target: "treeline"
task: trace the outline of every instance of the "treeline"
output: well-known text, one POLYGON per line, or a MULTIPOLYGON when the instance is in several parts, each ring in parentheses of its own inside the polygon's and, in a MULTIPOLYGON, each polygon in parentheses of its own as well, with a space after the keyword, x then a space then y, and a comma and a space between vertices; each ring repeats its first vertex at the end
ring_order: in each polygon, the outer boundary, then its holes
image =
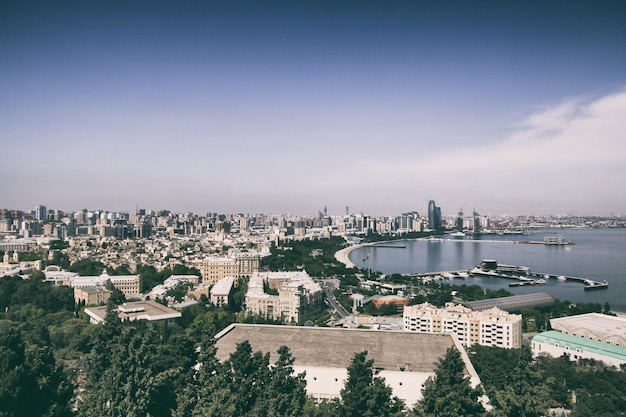
POLYGON ((469 349, 468 353, 494 409, 492 416, 544 416, 549 408, 564 408, 572 410, 569 417, 614 417, 626 415, 626 374, 623 369, 617 369, 593 360, 580 359, 576 363, 565 356, 558 358, 542 355, 534 359, 529 349, 505 349, 475 345, 469 349))

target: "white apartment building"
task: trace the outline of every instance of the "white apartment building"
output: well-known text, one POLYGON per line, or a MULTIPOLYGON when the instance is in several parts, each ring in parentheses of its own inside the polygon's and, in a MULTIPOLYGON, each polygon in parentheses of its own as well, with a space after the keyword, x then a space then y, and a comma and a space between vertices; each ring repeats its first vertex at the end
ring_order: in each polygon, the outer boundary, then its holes
POLYGON ((203 260, 201 271, 202 275, 202 282, 214 285, 223 278, 230 276, 235 278, 234 285, 238 285, 239 280, 250 278, 254 272, 258 271, 260 263, 260 255, 256 253, 244 252, 228 256, 220 256, 210 257, 203 260))
POLYGON ((229 296, 232 290, 234 282, 234 277, 225 277, 218 281, 216 285, 211 288, 210 293, 210 302, 217 306, 228 305, 229 301, 229 296))
POLYGON ((250 279, 247 292, 245 296, 246 312, 250 314, 257 314, 275 320, 283 320, 284 322, 302 324, 309 316, 320 313, 322 305, 322 289, 304 270, 295 272, 255 272, 250 279), (266 285, 268 289, 278 290, 278 295, 269 294, 265 292, 266 285))
POLYGON ((451 304, 441 309, 427 303, 404 307, 403 326, 405 331, 424 333, 434 333, 455 334, 462 345, 468 347, 474 344, 485 346, 493 346, 505 348, 521 348, 522 322, 521 315, 512 314, 496 308, 482 311, 474 311, 466 307, 451 304))

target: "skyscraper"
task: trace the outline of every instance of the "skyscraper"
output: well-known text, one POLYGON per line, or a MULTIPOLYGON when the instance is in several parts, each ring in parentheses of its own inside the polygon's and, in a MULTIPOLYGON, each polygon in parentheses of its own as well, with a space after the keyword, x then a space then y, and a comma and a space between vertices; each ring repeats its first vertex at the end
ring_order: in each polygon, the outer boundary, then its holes
POLYGON ((38 221, 42 221, 46 220, 47 214, 47 210, 46 206, 42 205, 40 205, 35 208, 35 214, 36 218, 38 221))
POLYGON ((436 230, 440 228, 442 224, 442 220, 441 211, 440 207, 436 206, 435 201, 430 199, 428 206, 428 221, 429 229, 436 230))

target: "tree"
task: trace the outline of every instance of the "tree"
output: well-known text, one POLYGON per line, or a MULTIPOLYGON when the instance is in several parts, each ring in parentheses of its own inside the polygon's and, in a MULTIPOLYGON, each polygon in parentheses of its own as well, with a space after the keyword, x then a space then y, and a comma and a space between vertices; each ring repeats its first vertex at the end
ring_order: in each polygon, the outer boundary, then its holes
POLYGON ((385 385, 384 379, 374 376, 373 365, 373 359, 366 360, 367 351, 363 351, 355 354, 348 368, 348 378, 343 388, 340 393, 342 401, 342 405, 340 407, 341 415, 348 417, 400 416, 404 407, 402 401, 396 397, 392 397, 392 392, 391 388, 385 385))
POLYGON ((290 416, 297 417, 302 415, 303 409, 306 402, 306 382, 303 374, 294 375, 293 365, 295 361, 287 346, 281 346, 278 350, 279 358, 272 368, 270 376, 271 380, 267 388, 266 395, 260 398, 265 400, 261 407, 255 407, 266 412, 264 415, 273 416, 290 416))
POLYGON ((529 348, 525 347, 521 352, 517 359, 514 370, 508 374, 508 381, 503 390, 497 391, 491 399, 495 409, 493 415, 500 416, 539 417, 545 415, 547 408, 547 392, 540 373, 532 367, 532 354, 529 348))
POLYGON ((56 417, 70 416, 69 402, 73 394, 73 390, 62 369, 56 362, 50 349, 25 344, 19 332, 12 325, 0 328, 0 416, 4 417, 15 416, 33 416, 56 417))
POLYGON ((429 377, 422 391, 422 399, 416 404, 414 411, 417 416, 426 417, 484 416, 485 411, 482 405, 478 400, 483 391, 479 388, 472 388, 470 380, 464 373, 465 365, 458 350, 451 347, 446 352, 445 356, 438 361, 434 377, 429 377))

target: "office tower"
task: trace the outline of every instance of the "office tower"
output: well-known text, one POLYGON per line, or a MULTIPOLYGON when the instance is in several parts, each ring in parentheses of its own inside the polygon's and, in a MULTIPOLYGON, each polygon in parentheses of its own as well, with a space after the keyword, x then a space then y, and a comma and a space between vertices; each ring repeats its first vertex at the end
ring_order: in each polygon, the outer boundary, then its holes
POLYGON ((47 210, 46 206, 42 205, 40 205, 35 208, 35 214, 36 218, 38 221, 42 221, 46 220, 47 214, 47 210))
POLYGON ((428 219, 429 229, 434 230, 441 228, 442 224, 441 208, 436 205, 434 200, 430 200, 428 206, 428 219))

